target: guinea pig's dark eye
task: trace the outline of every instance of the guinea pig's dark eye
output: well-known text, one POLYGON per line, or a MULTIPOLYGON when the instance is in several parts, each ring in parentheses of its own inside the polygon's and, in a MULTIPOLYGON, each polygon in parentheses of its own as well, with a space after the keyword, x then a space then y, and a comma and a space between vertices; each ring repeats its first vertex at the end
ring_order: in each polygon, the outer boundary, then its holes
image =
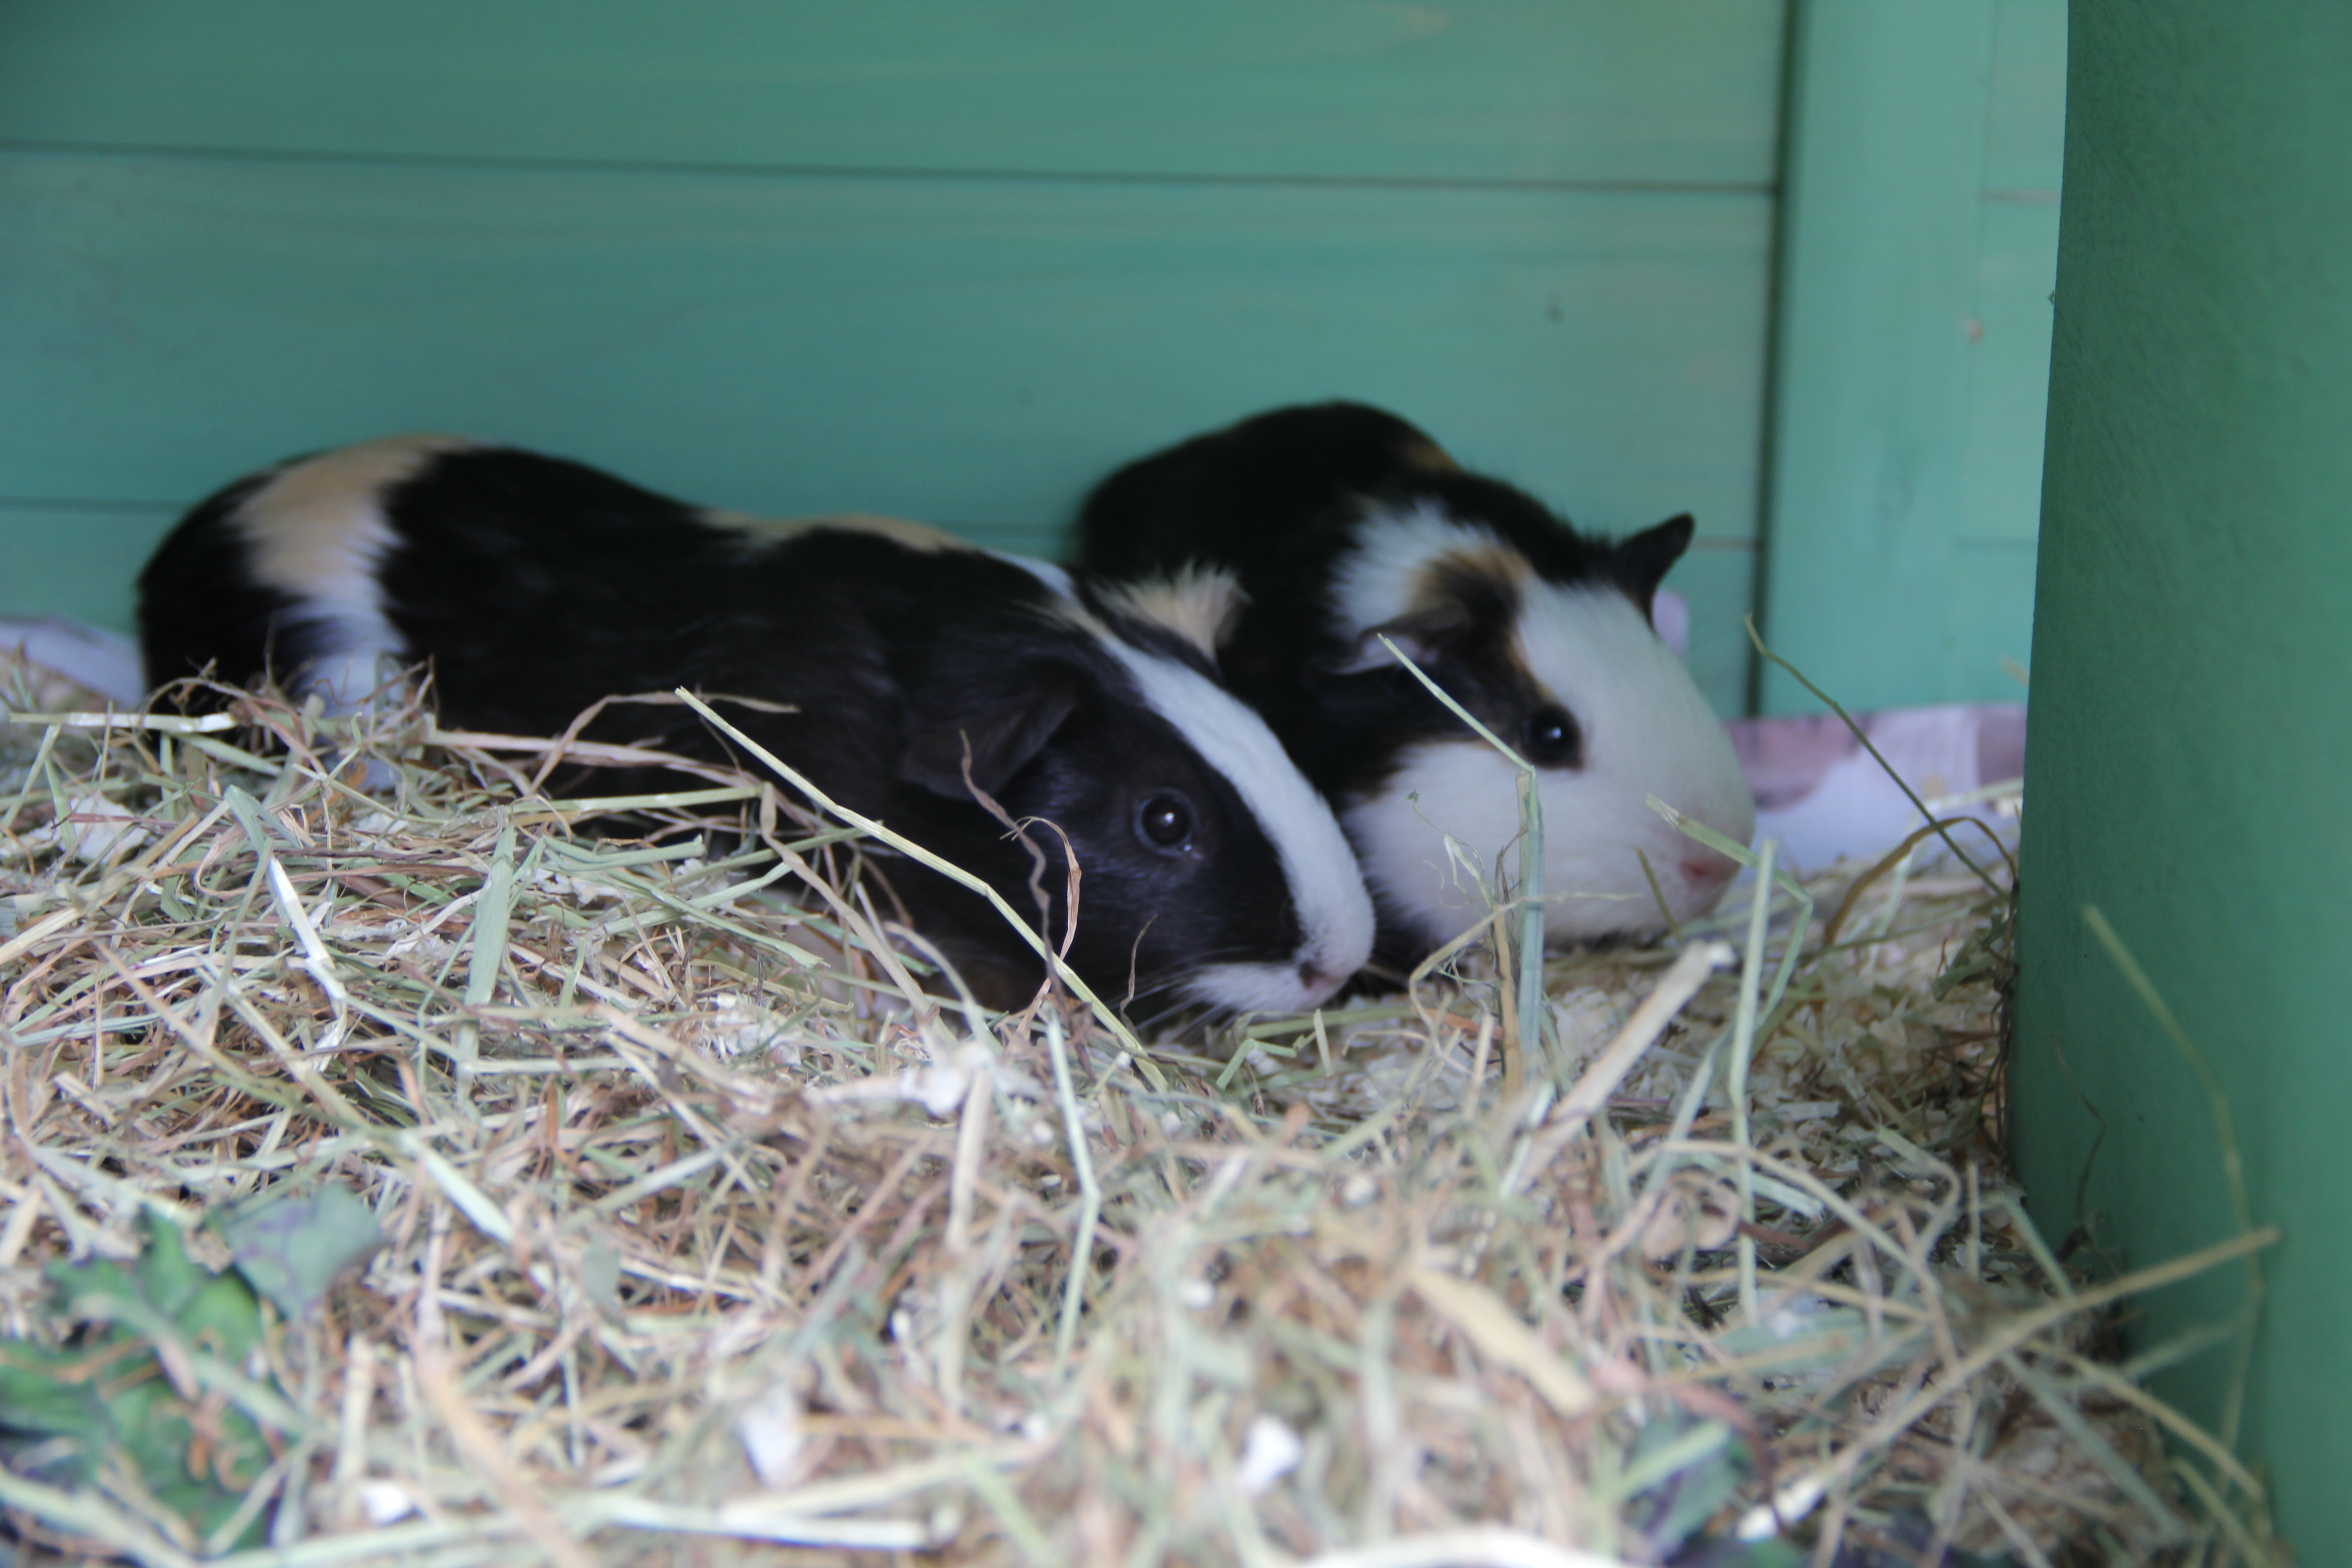
POLYGON ((1193 834, 1194 819, 1192 805, 1184 796, 1171 792, 1156 795, 1146 800, 1139 809, 1136 825, 1139 835, 1149 844, 1160 849, 1172 851, 1185 847, 1193 834))
POLYGON ((1581 734, 1574 717, 1557 706, 1544 706, 1529 715, 1525 723, 1520 742, 1527 759, 1538 766, 1574 767, 1581 762, 1581 734))

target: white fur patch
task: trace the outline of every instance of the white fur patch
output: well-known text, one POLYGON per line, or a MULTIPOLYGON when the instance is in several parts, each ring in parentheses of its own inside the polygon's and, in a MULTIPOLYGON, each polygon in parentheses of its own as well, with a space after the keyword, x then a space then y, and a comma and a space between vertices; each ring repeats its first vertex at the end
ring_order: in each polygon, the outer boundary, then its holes
POLYGON ((1230 782, 1276 851, 1305 938, 1290 963, 1206 964, 1188 979, 1183 989, 1195 1001, 1250 1011, 1296 1011, 1314 1006, 1359 970, 1370 956, 1375 930, 1372 907, 1351 849, 1328 804, 1307 781, 1263 721, 1232 695, 1195 671, 1110 638, 1107 644, 1127 668, 1152 709, 1177 729, 1206 763, 1230 782), (1303 975, 1309 969, 1319 978, 1311 985, 1303 975))
POLYGON ((1060 566, 1036 559, 997 551, 987 551, 989 556, 1020 568, 1043 583, 1066 603, 1056 610, 1097 634, 1108 637, 1108 632, 1081 611, 1076 601, 1076 586, 1069 574, 1060 566))
POLYGON ((1517 553, 1488 528, 1457 520, 1438 502, 1429 500, 1401 510, 1372 513, 1358 526, 1355 543, 1335 570, 1328 607, 1337 630, 1349 641, 1418 607, 1418 588, 1423 574, 1440 556, 1472 552, 1517 553))
MULTIPOLYGON (((1580 723, 1584 745, 1580 769, 1541 769, 1548 935, 1563 940, 1662 924, 1642 859, 1645 855, 1676 921, 1700 914, 1718 899, 1728 876, 1694 875, 1696 867, 1728 865, 1667 825, 1646 803, 1652 795, 1742 845, 1753 834, 1753 802, 1727 735, 1679 660, 1625 595, 1609 584, 1567 587, 1527 579, 1515 650, 1524 667, 1580 723)), ((1517 886, 1517 768, 1481 740, 1429 742, 1410 750, 1375 796, 1348 803, 1343 815, 1371 887, 1432 945, 1458 934, 1486 913, 1474 880, 1453 867, 1444 837, 1456 837, 1486 866, 1491 887, 1497 867, 1517 886)), ((1359 546, 1335 575, 1331 610, 1351 637, 1412 609, 1415 583, 1433 558, 1469 551, 1508 550, 1493 533, 1427 506, 1368 520, 1359 546)))
POLYGON ((239 506, 230 522, 250 549, 249 568, 255 580, 296 600, 301 619, 317 631, 319 647, 297 689, 321 693, 336 710, 349 710, 378 686, 382 663, 405 660, 404 644, 385 616, 376 569, 394 541, 380 503, 383 493, 440 454, 475 445, 462 437, 413 435, 359 445, 299 462, 279 472, 239 506))
MULTIPOLYGON (((1188 999, 1238 1013, 1277 1014, 1305 1012, 1318 1005, 1362 964, 1359 963, 1311 987, 1304 982, 1299 964, 1283 963, 1225 963, 1202 966, 1185 981, 1181 990, 1188 999)), ((1369 941, 1364 954, 1369 958, 1369 941)))

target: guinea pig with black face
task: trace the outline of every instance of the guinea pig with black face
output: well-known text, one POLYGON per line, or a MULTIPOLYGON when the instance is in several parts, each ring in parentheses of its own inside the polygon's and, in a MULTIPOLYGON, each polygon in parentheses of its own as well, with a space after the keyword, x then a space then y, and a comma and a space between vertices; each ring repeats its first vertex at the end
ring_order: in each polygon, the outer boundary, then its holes
MULTIPOLYGON (((1031 853, 972 795, 975 784, 1016 820, 1043 819, 1066 835, 1082 871, 1070 963, 1099 994, 1267 1013, 1316 1005, 1363 964, 1372 943, 1373 910, 1342 830, 1263 721, 1216 680, 1211 646, 1235 601, 1228 580, 1199 574, 1120 585, 983 551, 920 525, 869 517, 777 523, 690 507, 570 461, 447 437, 410 437, 299 459, 234 484, 195 508, 161 545, 140 580, 141 620, 149 679, 158 684, 208 669, 234 680, 268 674, 347 708, 375 686, 380 661, 431 664, 434 697, 446 724, 512 733, 557 734, 599 699, 678 687, 791 705, 784 713, 741 704, 730 719, 822 790, 986 880, 1025 917, 1036 910, 1031 853)), ((886 875, 919 928, 992 1005, 1017 1005, 1039 984, 1043 965, 982 898, 907 859, 890 858, 886 875)), ((585 733, 724 758, 724 742, 681 706, 610 707, 585 733)), ((1031 829, 1048 855, 1046 931, 1057 945, 1069 920, 1059 835, 1031 829)))
POLYGON ((1725 731, 1649 618, 1657 584, 1692 540, 1692 520, 1680 516, 1616 542, 1581 534, 1520 489, 1464 471, 1431 437, 1398 416, 1360 404, 1334 403, 1276 409, 1134 462, 1100 482, 1084 504, 1078 525, 1078 565, 1118 575, 1195 566, 1234 573, 1249 602, 1219 641, 1219 662, 1234 689, 1263 712, 1312 781, 1338 805, 1380 910, 1381 957, 1409 965, 1484 917, 1484 908, 1451 870, 1445 834, 1508 871, 1519 826, 1516 768, 1438 701, 1377 640, 1389 637, 1448 693, 1540 772, 1548 935, 1565 940, 1659 930, 1659 896, 1677 921, 1711 908, 1738 868, 1669 826, 1646 802, 1651 795, 1742 844, 1753 831, 1753 802, 1725 731))

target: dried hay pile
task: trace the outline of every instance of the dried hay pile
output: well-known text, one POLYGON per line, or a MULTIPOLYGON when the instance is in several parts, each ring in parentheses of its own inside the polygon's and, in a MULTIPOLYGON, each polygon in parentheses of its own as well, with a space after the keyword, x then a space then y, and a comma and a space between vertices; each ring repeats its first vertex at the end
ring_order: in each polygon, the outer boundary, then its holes
POLYGON ((940 998, 852 880, 869 837, 799 814, 752 778, 717 772, 698 793, 617 803, 548 799, 549 743, 440 735, 415 708, 340 721, 248 696, 231 718, 0 729, 0 1544, 168 1564, 837 1562, 1514 1564, 2275 1560, 2255 1479, 2099 1353, 2108 1312, 2127 1293, 2244 1253, 2261 1236, 2119 1282, 2070 1278, 2027 1221, 1996 1157, 2008 900, 1953 875, 1881 877, 1826 922, 1782 889, 1768 929, 1745 906, 1663 948, 1554 957, 1546 973, 1555 1036, 1520 1045, 1508 942, 1395 997, 1297 1018, 1226 1020, 1192 1046, 1140 1047, 1063 993, 1004 1019, 940 998))

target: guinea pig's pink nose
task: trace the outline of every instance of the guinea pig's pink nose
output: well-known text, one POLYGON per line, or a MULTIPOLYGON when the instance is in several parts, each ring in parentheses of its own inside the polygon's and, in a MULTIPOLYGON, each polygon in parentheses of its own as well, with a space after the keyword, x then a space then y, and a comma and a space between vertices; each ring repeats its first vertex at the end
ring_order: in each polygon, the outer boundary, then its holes
POLYGON ((1695 891, 1704 892, 1718 889, 1730 881, 1738 869, 1738 863, 1726 855, 1702 847, 1694 847, 1685 852, 1680 867, 1683 877, 1695 891))

